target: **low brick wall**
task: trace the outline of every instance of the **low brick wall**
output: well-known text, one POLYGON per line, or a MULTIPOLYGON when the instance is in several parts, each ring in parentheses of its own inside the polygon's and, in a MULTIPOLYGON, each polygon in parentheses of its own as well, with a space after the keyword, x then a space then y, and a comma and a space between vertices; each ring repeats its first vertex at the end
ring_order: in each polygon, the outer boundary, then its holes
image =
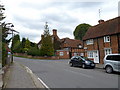
POLYGON ((47 59, 54 60, 59 59, 59 56, 55 56, 47 57, 37 56, 33 56, 25 54, 19 53, 14 53, 14 55, 19 56, 21 56, 29 58, 42 59, 47 59))

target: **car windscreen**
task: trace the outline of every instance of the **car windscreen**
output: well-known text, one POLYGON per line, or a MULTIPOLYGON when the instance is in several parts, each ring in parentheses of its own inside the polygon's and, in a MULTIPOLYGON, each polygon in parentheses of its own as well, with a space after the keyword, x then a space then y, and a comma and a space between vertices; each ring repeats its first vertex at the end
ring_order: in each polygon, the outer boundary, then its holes
POLYGON ((82 58, 84 60, 88 60, 91 61, 86 57, 80 56, 82 57, 79 58, 82 58))

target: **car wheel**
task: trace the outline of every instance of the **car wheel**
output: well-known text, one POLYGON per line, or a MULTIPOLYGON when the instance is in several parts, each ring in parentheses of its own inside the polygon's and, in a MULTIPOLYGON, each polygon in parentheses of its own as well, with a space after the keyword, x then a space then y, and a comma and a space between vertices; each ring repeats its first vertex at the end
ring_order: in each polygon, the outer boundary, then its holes
POLYGON ((82 64, 82 68, 86 69, 84 68, 86 68, 85 64, 82 64))
POLYGON ((69 63, 70 66, 73 67, 73 63, 69 63))
POLYGON ((111 66, 107 66, 105 69, 107 73, 112 73, 113 72, 113 68, 111 66))

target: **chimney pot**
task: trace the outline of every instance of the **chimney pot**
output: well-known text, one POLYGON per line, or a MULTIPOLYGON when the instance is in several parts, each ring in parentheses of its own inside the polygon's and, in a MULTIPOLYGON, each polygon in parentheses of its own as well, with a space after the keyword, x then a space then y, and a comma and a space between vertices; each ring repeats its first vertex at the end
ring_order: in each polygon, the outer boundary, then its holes
POLYGON ((55 29, 53 29, 53 35, 56 36, 57 36, 57 30, 55 29))
POLYGON ((98 20, 99 24, 104 23, 104 20, 99 20, 99 22, 98 20))

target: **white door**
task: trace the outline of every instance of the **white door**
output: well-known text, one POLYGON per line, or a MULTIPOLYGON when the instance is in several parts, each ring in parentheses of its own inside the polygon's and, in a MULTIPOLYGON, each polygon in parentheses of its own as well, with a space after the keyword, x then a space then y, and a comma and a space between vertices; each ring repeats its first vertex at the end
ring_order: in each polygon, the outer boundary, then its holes
POLYGON ((93 51, 94 63, 99 63, 99 56, 98 51, 93 51))

